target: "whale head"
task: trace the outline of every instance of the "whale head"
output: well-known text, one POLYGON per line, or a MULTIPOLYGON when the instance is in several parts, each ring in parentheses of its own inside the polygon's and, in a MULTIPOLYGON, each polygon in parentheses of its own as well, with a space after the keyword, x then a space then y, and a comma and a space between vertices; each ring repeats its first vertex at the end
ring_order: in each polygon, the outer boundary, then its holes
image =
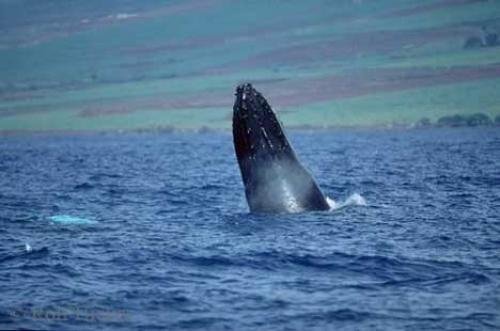
POLYGON ((289 143, 275 114, 266 100, 251 84, 246 83, 237 86, 235 95, 236 97, 233 109, 233 136, 235 149, 238 160, 259 159, 267 158, 294 157, 294 155, 289 143))

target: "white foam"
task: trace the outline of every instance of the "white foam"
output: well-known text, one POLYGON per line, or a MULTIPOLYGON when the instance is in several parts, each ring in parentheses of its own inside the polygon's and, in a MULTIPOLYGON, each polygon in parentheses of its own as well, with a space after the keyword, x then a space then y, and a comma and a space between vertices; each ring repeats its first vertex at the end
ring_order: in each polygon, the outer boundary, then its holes
POLYGON ((32 248, 29 243, 25 243, 25 249, 27 253, 28 251, 28 253, 32 251, 32 248))
POLYGON ((352 193, 346 200, 342 202, 337 202, 333 199, 329 197, 326 197, 327 202, 330 206, 330 210, 336 210, 345 207, 354 205, 355 206, 367 206, 367 202, 366 201, 361 195, 357 193, 352 193))
POLYGON ((365 199, 359 194, 357 193, 353 193, 351 196, 350 195, 346 201, 346 204, 350 205, 365 206, 367 205, 367 203, 365 199))
POLYGON ((331 210, 337 209, 338 208, 337 204, 334 199, 331 198, 327 196, 326 199, 327 202, 330 207, 331 210))

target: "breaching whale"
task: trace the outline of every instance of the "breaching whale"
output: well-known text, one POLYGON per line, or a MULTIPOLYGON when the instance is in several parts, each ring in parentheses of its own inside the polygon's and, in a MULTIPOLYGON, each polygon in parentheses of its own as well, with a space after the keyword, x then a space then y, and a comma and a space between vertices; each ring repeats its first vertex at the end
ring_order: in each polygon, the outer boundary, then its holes
POLYGON ((298 160, 293 149, 288 141, 276 116, 264 97, 248 83, 237 86, 236 91, 236 97, 233 109, 233 137, 235 151, 245 189, 246 198, 251 212, 274 213, 290 213, 315 210, 328 210, 329 206, 325 197, 312 177, 298 160))

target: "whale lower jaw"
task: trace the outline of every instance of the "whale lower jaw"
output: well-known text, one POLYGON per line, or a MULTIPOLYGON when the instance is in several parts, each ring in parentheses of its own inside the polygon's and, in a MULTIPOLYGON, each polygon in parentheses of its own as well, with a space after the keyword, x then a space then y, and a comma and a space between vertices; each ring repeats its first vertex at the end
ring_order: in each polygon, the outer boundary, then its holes
POLYGON ((329 206, 310 174, 297 162, 278 160, 265 160, 261 163, 255 164, 252 173, 252 180, 246 185, 245 190, 247 200, 251 212, 272 213, 296 213, 313 210, 328 210, 329 206))

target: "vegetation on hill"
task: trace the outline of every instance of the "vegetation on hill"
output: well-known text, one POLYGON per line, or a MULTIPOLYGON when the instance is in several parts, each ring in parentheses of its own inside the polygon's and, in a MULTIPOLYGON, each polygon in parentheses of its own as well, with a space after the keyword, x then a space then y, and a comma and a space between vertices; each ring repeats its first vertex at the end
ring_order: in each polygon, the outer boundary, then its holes
MULTIPOLYGON (((500 1, 389 0, 371 1, 339 0, 333 6, 321 1, 262 1, 240 2, 190 0, 156 1, 89 1, 77 0, 70 3, 50 0, 30 2, 28 7, 24 1, 0 1, 1 22, 0 27, 0 131, 51 130, 120 130, 230 128, 234 86, 243 81, 251 81, 268 99, 286 125, 300 127, 412 125, 424 117, 436 124, 440 118, 457 114, 467 119, 479 111, 496 121, 500 113, 500 49, 497 36, 500 30, 500 1)), ((471 121, 482 123, 482 118, 471 121)))

